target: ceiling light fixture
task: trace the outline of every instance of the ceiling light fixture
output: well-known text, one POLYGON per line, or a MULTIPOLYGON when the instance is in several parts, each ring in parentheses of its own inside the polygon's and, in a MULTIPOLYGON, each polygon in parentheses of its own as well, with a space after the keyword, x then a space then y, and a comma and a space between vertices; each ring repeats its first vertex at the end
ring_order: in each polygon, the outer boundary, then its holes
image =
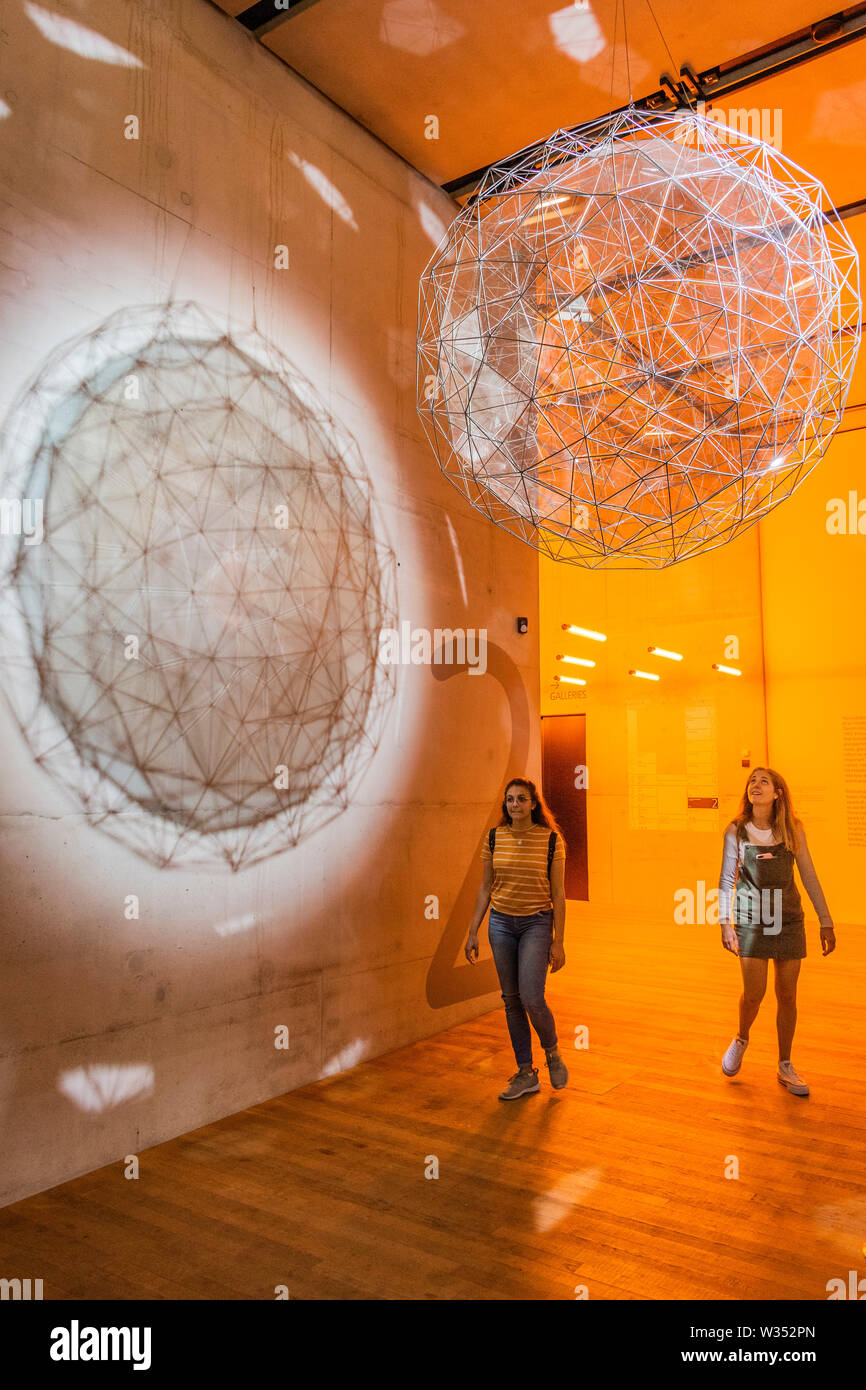
POLYGON ((601 633, 574 625, 563 623, 562 629, 571 634, 585 637, 591 640, 603 642, 607 640, 606 635, 601 633))

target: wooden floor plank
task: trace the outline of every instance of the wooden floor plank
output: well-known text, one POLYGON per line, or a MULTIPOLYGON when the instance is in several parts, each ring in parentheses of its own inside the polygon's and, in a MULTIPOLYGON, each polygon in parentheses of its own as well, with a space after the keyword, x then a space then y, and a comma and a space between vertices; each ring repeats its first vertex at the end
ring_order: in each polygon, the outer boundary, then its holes
POLYGON ((866 1083, 862 1064, 866 931, 846 927, 836 960, 811 955, 803 967, 795 1062, 814 1088, 808 1101, 792 1097, 777 1084, 772 989, 756 1024, 739 1078, 725 1081, 718 1060, 736 1030, 738 975, 710 933, 692 927, 680 950, 658 950, 659 934, 640 921, 597 922, 570 904, 566 943, 570 963, 548 986, 572 1083, 554 1094, 541 1065, 542 1094, 505 1106, 496 1097, 513 1068, 502 1009, 141 1153, 139 1180, 124 1180, 121 1162, 0 1210, 0 1274, 44 1279, 46 1299, 272 1299, 284 1283, 293 1299, 572 1299, 583 1284, 593 1299, 826 1299, 826 1280, 862 1269, 866 1222, 866 1083), (576 1026, 589 1027, 589 1050, 571 1046, 576 1026), (438 1179, 423 1176, 430 1155, 439 1161, 438 1179), (724 1177, 731 1155, 739 1164, 739 1179, 724 1177))

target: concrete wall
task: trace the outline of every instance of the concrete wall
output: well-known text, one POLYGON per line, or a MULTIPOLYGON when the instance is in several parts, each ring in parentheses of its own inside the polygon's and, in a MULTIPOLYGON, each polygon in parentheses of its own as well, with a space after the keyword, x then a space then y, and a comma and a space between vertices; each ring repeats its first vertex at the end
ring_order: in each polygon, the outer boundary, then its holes
MULTIPOLYGON (((234 874, 211 868, 158 867, 93 824, 75 792, 37 764, 11 712, 2 709, 0 1050, 0 1202, 7 1203, 494 1007, 497 997, 440 982, 429 1005, 426 977, 462 888, 461 913, 478 878, 477 848, 507 773, 539 770, 537 637, 517 637, 514 617, 537 611, 537 568, 533 552, 477 517, 439 473, 415 416, 414 351, 418 276, 453 211, 447 199, 202 0, 93 0, 85 4, 4 9, 6 87, 0 127, 2 350, 0 405, 5 416, 56 347, 128 306, 191 300, 217 321, 256 330, 311 380, 335 420, 354 437, 372 484, 377 525, 395 560, 398 618, 419 627, 487 628, 500 675, 442 674, 422 665, 397 668, 395 695, 381 741, 346 811, 298 844, 234 874), (513 712, 521 703, 526 765, 509 766, 513 712), (275 246, 288 246, 289 268, 275 268, 275 246), (289 1028, 288 1051, 273 1046, 279 1025, 289 1028), (130 115, 138 117, 138 140, 124 138, 130 115), (126 916, 133 895, 140 902, 138 920, 126 916)), ((451 922, 447 953, 456 960, 465 925, 451 922)), ((7 441, 7 468, 16 469, 15 440, 7 441)))

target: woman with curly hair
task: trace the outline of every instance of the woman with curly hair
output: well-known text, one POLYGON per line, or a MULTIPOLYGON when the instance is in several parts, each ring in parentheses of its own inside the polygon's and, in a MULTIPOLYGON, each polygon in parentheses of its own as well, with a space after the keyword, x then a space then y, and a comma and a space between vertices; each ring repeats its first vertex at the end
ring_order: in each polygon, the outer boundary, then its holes
POLYGON ((551 1083, 556 1090, 565 1086, 569 1075, 558 1051, 555 1021, 544 996, 547 968, 557 972, 565 963, 563 940, 565 916, 564 876, 565 846, 563 837, 533 782, 517 777, 506 785, 499 824, 491 830, 482 850, 483 877, 464 951, 471 965, 478 961, 478 930, 490 903, 489 938, 505 1006, 506 1020, 518 1069, 500 1095, 501 1100, 513 1100, 540 1090, 537 1069, 532 1066, 531 1022, 545 1051, 551 1083))
POLYGON ((820 923, 821 952, 827 957, 835 948, 835 933, 828 908, 812 863, 803 827, 793 811, 790 793, 784 778, 773 769, 758 767, 750 774, 737 817, 726 827, 719 887, 722 945, 740 958, 744 989, 739 1004, 739 1031, 722 1058, 722 1071, 730 1078, 739 1072, 752 1024, 756 1017, 766 989, 769 959, 774 962, 779 1058, 777 1079, 793 1095, 807 1096, 810 1089, 794 1069, 790 1057, 797 1016, 796 993, 801 960, 807 955, 803 908, 794 876, 795 863, 820 923))

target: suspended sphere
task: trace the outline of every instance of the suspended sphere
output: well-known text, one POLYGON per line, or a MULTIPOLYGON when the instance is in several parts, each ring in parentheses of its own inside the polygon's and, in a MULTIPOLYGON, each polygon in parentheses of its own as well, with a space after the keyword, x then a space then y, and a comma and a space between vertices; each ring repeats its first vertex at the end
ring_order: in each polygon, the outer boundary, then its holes
POLYGON ((842 222, 823 216, 829 201, 823 187, 770 145, 687 110, 660 116, 631 110, 551 138, 489 171, 472 201, 461 210, 421 277, 419 324, 418 408, 442 470, 489 519, 552 558, 589 567, 662 568, 730 541, 790 495, 821 457, 842 415, 859 342, 858 256, 842 222))

